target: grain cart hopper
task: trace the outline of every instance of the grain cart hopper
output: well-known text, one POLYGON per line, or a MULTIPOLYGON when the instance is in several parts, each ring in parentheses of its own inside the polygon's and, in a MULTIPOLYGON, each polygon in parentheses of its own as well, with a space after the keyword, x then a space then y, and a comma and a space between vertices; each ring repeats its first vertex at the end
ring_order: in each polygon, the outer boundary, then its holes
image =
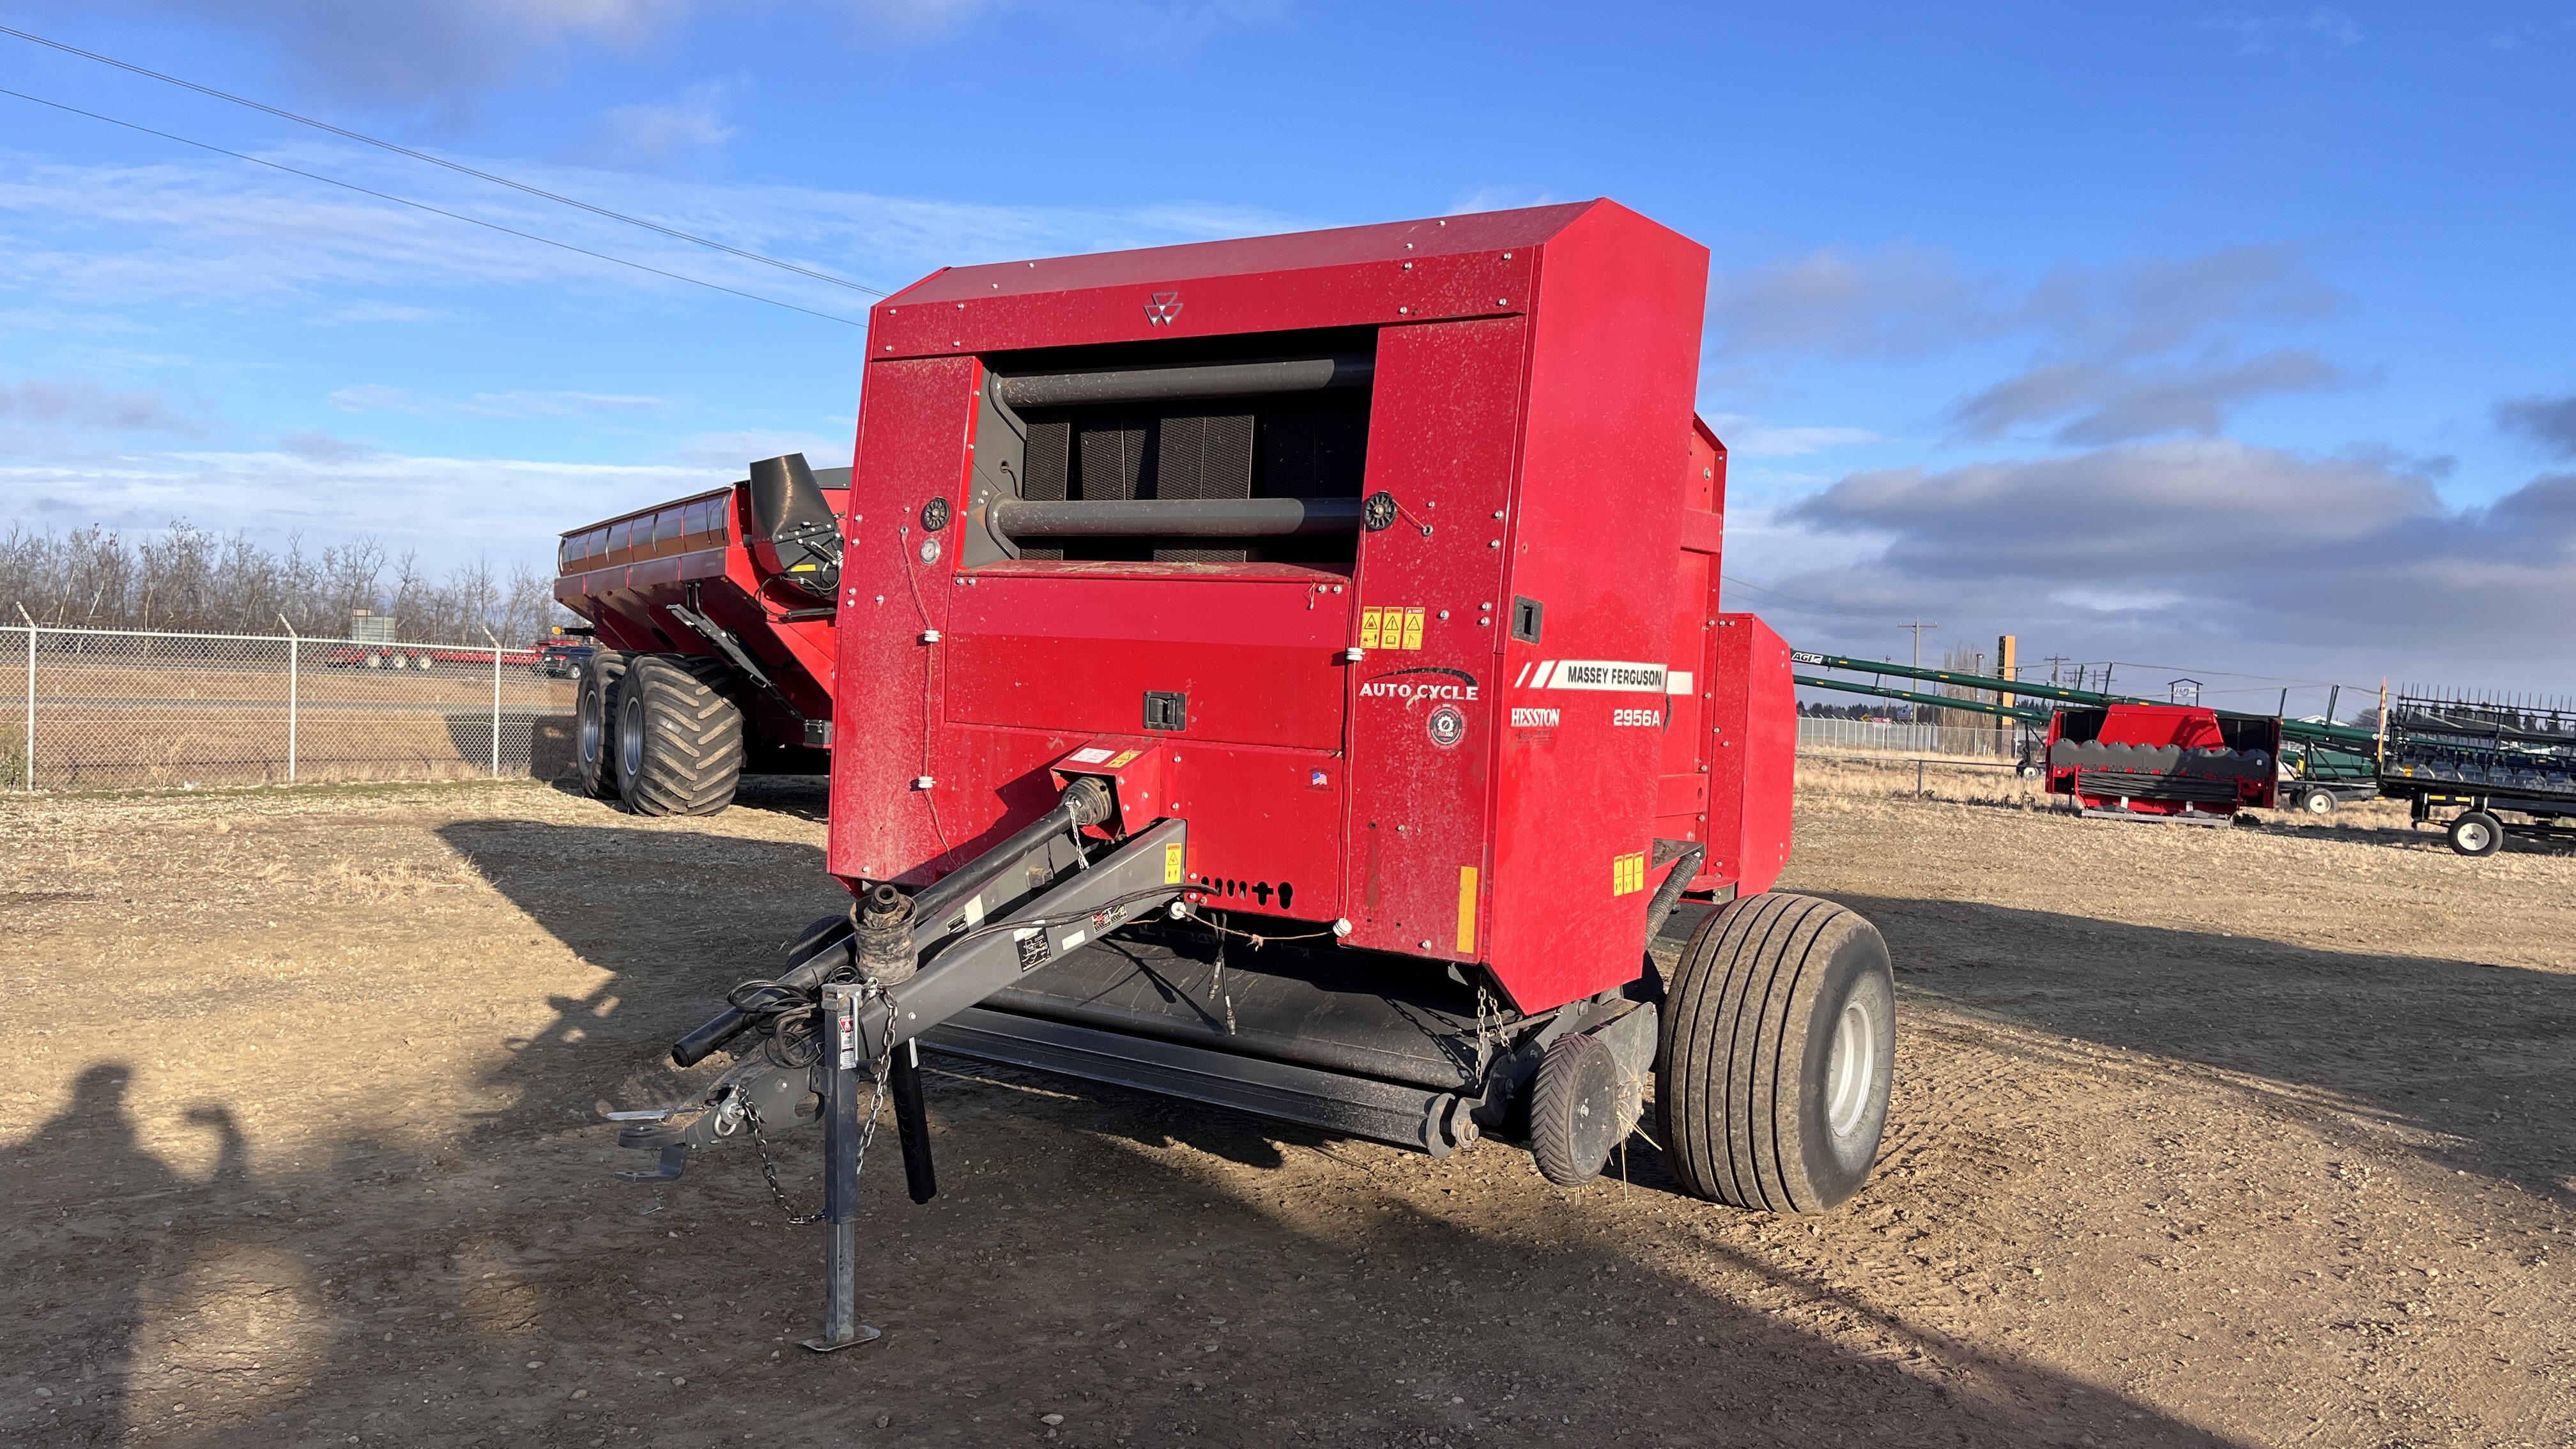
POLYGON ((843 556, 828 865, 858 899, 673 1050, 684 1066, 726 1047, 743 1058, 697 1108, 637 1114, 623 1137, 676 1175, 694 1149, 817 1113, 825 1120, 830 1307, 820 1349, 853 1342, 854 1182, 879 1095, 891 1099, 915 1198, 935 1190, 917 1064, 922 1047, 1170 1094, 1446 1156, 1488 1134, 1525 1144, 1551 1182, 1587 1182, 1631 1132, 1651 1074, 1665 1161, 1688 1192, 1746 1208, 1825 1210, 1863 1182, 1885 1118, 1893 1044, 1892 976, 1878 931, 1831 902, 1766 892, 1788 855, 1795 718, 1788 648, 1757 618, 1717 607, 1726 451, 1692 412, 1708 253, 1619 205, 1596 203, 941 271, 874 310, 843 556), (1713 902, 1666 975, 1646 950, 1685 895, 1713 902))
POLYGON ((565 533, 559 548, 555 598, 587 621, 599 648, 582 663, 576 697, 576 765, 584 788, 643 814, 709 814, 730 804, 741 773, 822 773, 831 739, 835 598, 848 469, 811 470, 800 453, 753 463, 745 481, 565 533))

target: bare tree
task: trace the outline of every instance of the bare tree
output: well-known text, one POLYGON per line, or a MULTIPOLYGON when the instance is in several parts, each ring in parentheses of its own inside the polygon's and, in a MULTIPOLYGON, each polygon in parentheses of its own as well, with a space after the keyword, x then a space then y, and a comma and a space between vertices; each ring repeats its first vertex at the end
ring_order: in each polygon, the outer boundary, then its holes
POLYGON ((381 542, 362 534, 307 554, 301 535, 290 535, 282 552, 266 549, 242 534, 220 535, 175 520, 168 529, 131 539, 96 524, 59 534, 12 524, 0 539, 0 614, 15 616, 14 603, 41 622, 65 626, 235 633, 274 633, 282 616, 308 637, 344 637, 357 611, 393 614, 398 637, 413 641, 479 643, 486 627, 507 643, 521 644, 574 617, 552 602, 550 573, 522 559, 500 565, 480 556, 434 581, 413 554, 390 563, 381 542))

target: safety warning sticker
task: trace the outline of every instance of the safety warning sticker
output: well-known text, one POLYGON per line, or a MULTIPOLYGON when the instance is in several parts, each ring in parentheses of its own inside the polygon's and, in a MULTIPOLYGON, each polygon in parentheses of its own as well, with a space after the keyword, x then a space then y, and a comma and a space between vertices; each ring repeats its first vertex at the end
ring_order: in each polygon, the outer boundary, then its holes
POLYGON ((1109 749, 1093 747, 1076 751, 1068 758, 1071 762, 1085 764, 1100 764, 1110 759, 1112 753, 1109 749))
POLYGON ((1614 857, 1614 896, 1633 893, 1644 889, 1647 869, 1645 853, 1633 852, 1614 857))
POLYGON ((1361 610, 1359 647, 1363 649, 1408 650, 1419 651, 1423 646, 1426 608, 1421 606, 1366 607, 1361 610))

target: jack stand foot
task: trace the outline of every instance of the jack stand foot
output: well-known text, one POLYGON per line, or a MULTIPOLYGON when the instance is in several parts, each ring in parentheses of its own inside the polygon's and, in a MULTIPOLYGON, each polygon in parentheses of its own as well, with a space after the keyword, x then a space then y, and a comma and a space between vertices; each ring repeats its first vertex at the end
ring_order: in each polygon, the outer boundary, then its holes
POLYGON ((879 1329, 865 1325, 856 1325, 848 1338, 838 1341, 816 1338, 802 1341, 800 1345, 815 1353, 829 1353, 841 1349, 874 1341, 883 1336, 879 1329))

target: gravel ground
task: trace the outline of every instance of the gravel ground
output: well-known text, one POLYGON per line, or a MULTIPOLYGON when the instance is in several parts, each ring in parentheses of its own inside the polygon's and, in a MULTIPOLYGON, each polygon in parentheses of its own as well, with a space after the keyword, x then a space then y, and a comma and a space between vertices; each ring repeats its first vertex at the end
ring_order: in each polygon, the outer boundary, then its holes
MULTIPOLYGON (((821 875, 821 791, 779 781, 713 820, 647 822, 533 783, 23 802, 0 806, 0 1038, 16 1063, 0 1116, 0 1439, 43 1445, 1359 1444, 2564 1445, 2576 1437, 2576 1238, 2576 858, 2526 852, 2464 861, 2384 809, 2226 832, 2081 820, 2045 810, 2000 777, 1936 777, 1924 801, 1862 766, 1810 771, 1789 887, 1834 897, 1873 917, 1892 943, 1903 1011, 1896 1096, 1880 1171, 1854 1202, 1817 1220, 1742 1214, 1677 1196, 1641 1137, 1616 1176, 1561 1192, 1501 1143, 1439 1161, 1080 1083, 950 1064, 930 1080, 944 1196, 916 1209, 888 1163, 865 1178, 865 1314, 888 1338, 826 1359, 793 1347, 817 1316, 817 1229, 786 1227, 747 1153, 711 1153, 676 1187, 620 1186, 596 1107, 678 1100, 693 1083, 660 1066, 662 1044, 841 893, 821 875)), ((782 1182, 801 1208, 815 1196, 817 1154, 803 1133, 781 1143, 782 1182)))

